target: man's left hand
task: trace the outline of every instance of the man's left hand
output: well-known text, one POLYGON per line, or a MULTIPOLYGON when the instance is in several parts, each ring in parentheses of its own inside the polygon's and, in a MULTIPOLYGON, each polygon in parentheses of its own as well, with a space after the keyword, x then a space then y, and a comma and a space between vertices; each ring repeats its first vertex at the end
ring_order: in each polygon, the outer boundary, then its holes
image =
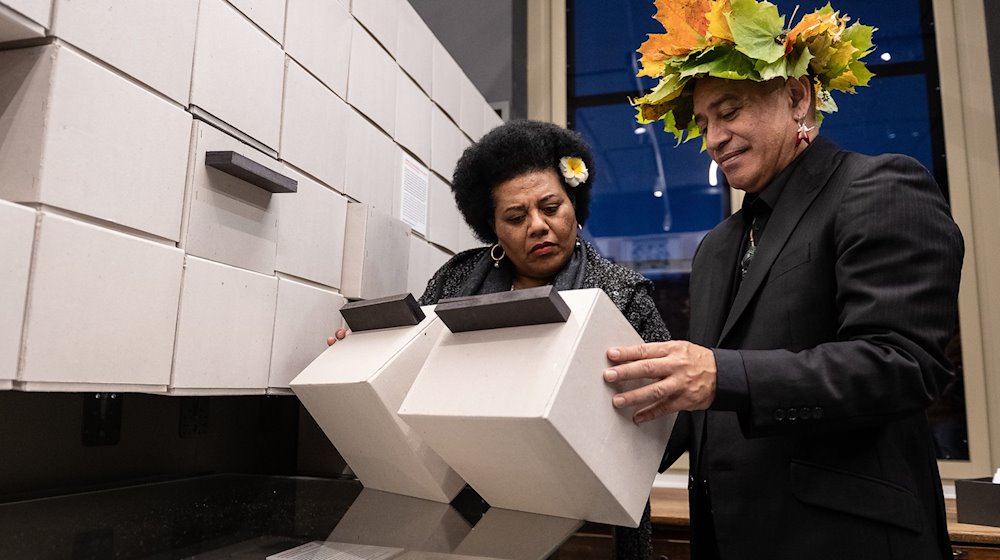
POLYGON ((656 342, 634 346, 609 348, 606 356, 614 365, 603 373, 606 382, 646 379, 654 381, 640 388, 617 394, 612 398, 615 408, 638 407, 633 416, 634 423, 639 424, 669 413, 684 410, 706 410, 713 402, 716 390, 717 370, 714 353, 710 349, 685 341, 656 342))

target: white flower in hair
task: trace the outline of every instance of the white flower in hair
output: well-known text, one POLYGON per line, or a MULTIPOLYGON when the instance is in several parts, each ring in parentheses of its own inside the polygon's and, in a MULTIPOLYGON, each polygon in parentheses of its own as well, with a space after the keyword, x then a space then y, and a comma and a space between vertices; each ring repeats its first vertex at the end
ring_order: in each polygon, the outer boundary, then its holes
POLYGON ((571 187, 575 187, 587 181, 589 177, 589 172, 584 161, 580 158, 567 156, 560 159, 559 166, 561 172, 567 184, 571 187))

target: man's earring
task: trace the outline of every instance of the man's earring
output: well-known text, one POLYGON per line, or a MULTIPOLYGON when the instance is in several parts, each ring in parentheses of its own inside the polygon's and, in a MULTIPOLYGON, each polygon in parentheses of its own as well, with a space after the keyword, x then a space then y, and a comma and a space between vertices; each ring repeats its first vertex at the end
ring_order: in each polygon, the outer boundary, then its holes
POLYGON ((805 124, 805 120, 804 118, 798 121, 797 138, 795 146, 797 148, 803 141, 807 145, 811 145, 811 140, 808 134, 816 127, 810 127, 805 124))

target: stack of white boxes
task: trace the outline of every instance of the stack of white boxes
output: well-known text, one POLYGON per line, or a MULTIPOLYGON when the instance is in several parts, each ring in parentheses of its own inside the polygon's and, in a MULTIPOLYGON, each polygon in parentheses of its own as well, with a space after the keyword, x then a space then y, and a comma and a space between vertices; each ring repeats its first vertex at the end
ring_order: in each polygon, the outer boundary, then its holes
POLYGON ((288 381, 325 349, 325 337, 342 324, 338 310, 348 298, 381 296, 408 291, 420 295, 429 276, 454 253, 478 245, 454 205, 448 184, 461 150, 501 121, 406 0, 254 0, 150 0, 139 3, 110 0, 0 0, 0 224, 0 291, 0 389, 54 391, 135 391, 180 394, 256 394, 288 392, 288 381), (297 182, 297 193, 274 194, 204 164, 208 151, 232 151, 297 182), (404 157, 430 170, 423 221, 404 223, 401 196, 404 157))

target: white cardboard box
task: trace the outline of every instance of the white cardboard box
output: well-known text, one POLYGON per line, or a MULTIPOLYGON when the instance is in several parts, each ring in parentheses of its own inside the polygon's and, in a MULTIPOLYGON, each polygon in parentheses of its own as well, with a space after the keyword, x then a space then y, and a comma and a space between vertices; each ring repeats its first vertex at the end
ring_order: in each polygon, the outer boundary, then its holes
POLYGON ((428 236, 429 240, 454 252, 459 250, 459 223, 465 223, 457 206, 450 186, 435 174, 431 174, 429 189, 429 225, 428 236))
POLYGON ((411 235, 411 248, 408 280, 409 292, 419 299, 424 292, 430 279, 453 255, 429 243, 416 235, 411 235))
MULTIPOLYGON (((286 53, 316 76, 342 99, 346 99, 352 33, 354 28, 354 20, 347 8, 339 2, 317 2, 313 0, 287 0, 287 16, 284 48, 286 53)), ((286 102, 286 119, 288 107, 286 102)))
POLYGON ((460 117, 461 101, 461 81, 464 75, 460 67, 451 55, 435 37, 432 47, 432 86, 431 97, 433 101, 453 119, 458 121, 460 117))
POLYGON ((43 38, 46 34, 46 26, 0 3, 0 42, 8 42, 21 40, 43 38))
POLYGON ((348 205, 348 211, 344 253, 344 263, 341 292, 347 298, 371 299, 405 293, 407 286, 407 278, 410 228, 402 222, 365 204, 353 203, 348 205))
POLYGON ((433 69, 432 62, 433 45, 435 41, 433 33, 409 2, 399 2, 398 25, 396 61, 413 79, 428 96, 432 90, 433 69))
MULTIPOLYGON (((293 60, 289 60, 287 68, 280 155, 282 159, 310 174, 337 190, 344 192, 349 142, 354 142, 349 130, 353 111, 345 102, 293 60)), ((324 5, 339 6, 336 2, 324 5)))
POLYGON ((35 233, 36 213, 34 209, 0 200, 0 224, 3 224, 3 234, 0 238, 0 293, 4 294, 0 301, 0 390, 10 389, 17 372, 32 250, 35 233))
POLYGON ((431 123, 431 162, 430 167, 449 182, 452 180, 456 164, 462 153, 464 136, 461 131, 448 117, 441 109, 436 106, 432 108, 431 123))
POLYGON ((348 103, 372 120, 390 136, 394 135, 396 104, 396 74, 398 67, 392 58, 360 24, 356 24, 352 34, 347 99, 348 103))
POLYGON ((431 273, 433 272, 430 268, 430 254, 431 246, 427 241, 416 235, 411 233, 409 237, 410 241, 408 269, 407 291, 419 299, 425 290, 431 273))
POLYGON ((348 199, 311 179, 293 170, 286 165, 282 168, 284 174, 298 180, 298 191, 291 196, 275 196, 273 200, 278 225, 275 270, 335 288, 341 285, 348 199))
POLYGON ((452 258, 453 254, 443 250, 431 244, 428 260, 429 271, 427 275, 428 281, 432 275, 442 266, 452 258))
POLYGON ((431 113, 433 105, 429 98, 405 72, 400 69, 397 73, 396 120, 394 139, 401 145, 406 148, 426 165, 430 164, 431 142, 431 113))
POLYGON ((343 296, 332 291, 318 288, 286 278, 278 278, 277 304, 268 385, 269 392, 290 392, 289 382, 327 348, 326 339, 344 324, 339 310, 347 302, 343 296))
POLYGON ((354 16, 382 45, 391 56, 395 56, 397 51, 398 15, 401 9, 401 4, 408 3, 407 0, 362 0, 351 3, 351 11, 354 16))
POLYGON ((82 2, 71 0, 57 0, 52 32, 60 38, 85 51, 169 97, 183 106, 188 106, 198 9, 198 0, 148 0, 141 2, 117 2, 113 0, 89 0, 82 2))
POLYGON ((425 319, 416 326, 354 332, 328 349, 291 381, 290 386, 365 487, 445 503, 450 502, 464 486, 464 481, 397 416, 396 411, 443 328, 431 307, 424 307, 425 319))
POLYGON ((451 553, 467 537, 471 529, 470 525, 457 510, 448 504, 397 494, 364 488, 338 523, 326 540, 336 542, 373 545, 431 552, 451 553))
POLYGON ((348 141, 346 151, 345 193, 357 201, 369 204, 379 211, 390 215, 393 211, 393 204, 397 182, 397 171, 401 154, 393 140, 356 111, 348 110, 348 141))
POLYGON ((196 121, 193 130, 191 161, 186 209, 186 228, 180 246, 189 254, 270 275, 274 273, 277 241, 277 215, 275 197, 298 195, 294 193, 273 194, 220 170, 205 165, 207 151, 234 151, 270 169, 281 172, 283 166, 277 161, 201 121, 196 121))
POLYGON ((285 26, 286 0, 227 0, 265 32, 280 44, 283 40, 285 26))
POLYGON ((483 107, 488 105, 484 97, 470 79, 463 75, 461 80, 460 99, 460 114, 458 121, 460 127, 470 139, 477 142, 485 132, 484 127, 485 112, 483 107))
MULTIPOLYGON (((313 541, 288 550, 267 556, 265 560, 354 560, 358 559, 369 560, 399 560, 405 556, 403 549, 324 541, 313 541)), ((425 557, 423 560, 434 560, 425 557)))
POLYGON ((547 558, 561 545, 572 536, 583 523, 577 520, 509 510, 491 506, 483 515, 460 545, 454 549, 455 553, 476 557, 496 557, 508 560, 535 560, 547 558))
POLYGON ((45 28, 50 27, 50 21, 52 4, 52 0, 3 0, 1 6, 7 7, 26 17, 45 28))
POLYGON ((67 391, 165 391, 169 381, 184 253, 171 245, 154 242, 42 211, 40 216, 26 317, 19 387, 26 390, 67 391))
POLYGON ((88 60, 59 42, 44 46, 0 52, 0 106, 4 107, 4 129, 0 136, 0 198, 18 202, 43 204, 117 223, 174 241, 178 240, 184 191, 183 186, 192 118, 185 111, 88 60))
POLYGON ((279 143, 285 56, 279 44, 249 21, 225 0, 201 0, 200 5, 191 94, 191 103, 272 149, 277 149, 279 143))
POLYGON ((603 382, 602 372, 609 365, 604 354, 609 346, 638 344, 643 341, 601 289, 590 289, 559 292, 572 311, 567 322, 457 333, 445 332, 428 358, 399 410, 399 416, 427 441, 491 506, 556 516, 634 527, 639 523, 675 417, 671 416, 637 426, 631 420, 632 411, 614 409, 611 398, 622 387, 603 382))
MULTIPOLYGON (((503 124, 503 120, 493 107, 486 103, 483 108, 484 114, 483 121, 484 125, 483 130, 484 134, 489 132, 493 129, 503 124)), ((477 142, 480 139, 476 139, 477 142)))
POLYGON ((229 394, 264 394, 267 387, 275 317, 277 278, 263 275, 187 255, 177 324, 176 343, 170 387, 170 393, 193 395, 229 394))

